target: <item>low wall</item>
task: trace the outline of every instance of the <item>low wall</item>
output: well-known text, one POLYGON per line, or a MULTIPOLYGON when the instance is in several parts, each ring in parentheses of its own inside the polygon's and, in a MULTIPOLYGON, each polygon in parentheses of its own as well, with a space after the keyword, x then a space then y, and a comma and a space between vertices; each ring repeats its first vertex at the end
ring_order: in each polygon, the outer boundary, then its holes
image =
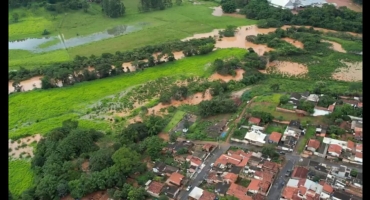
POLYGON ((244 143, 247 144, 249 144, 249 142, 244 140, 240 140, 235 138, 230 138, 231 141, 244 143))
POLYGON ((289 113, 296 113, 295 110, 291 110, 278 107, 276 107, 276 111, 284 112, 289 113))

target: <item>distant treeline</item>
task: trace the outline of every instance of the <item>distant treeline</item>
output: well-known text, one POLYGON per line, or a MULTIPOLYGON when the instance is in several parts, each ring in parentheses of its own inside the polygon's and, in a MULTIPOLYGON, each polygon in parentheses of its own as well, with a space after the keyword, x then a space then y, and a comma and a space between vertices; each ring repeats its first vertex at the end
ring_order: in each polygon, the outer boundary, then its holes
MULTIPOLYGON (((193 39, 186 41, 174 41, 156 45, 150 45, 130 51, 122 52, 118 51, 114 54, 108 53, 104 53, 99 57, 92 55, 90 57, 80 56, 76 56, 73 61, 64 63, 41 67, 30 70, 22 67, 18 70, 9 72, 9 80, 13 80, 16 86, 20 86, 18 82, 36 76, 43 75, 42 84, 42 88, 45 89, 56 87, 58 82, 62 82, 63 86, 75 84, 77 82, 90 81, 95 79, 118 75, 125 72, 121 67, 124 62, 132 62, 132 65, 138 70, 143 70, 148 67, 152 67, 159 64, 163 63, 162 58, 166 57, 168 62, 174 61, 175 58, 172 52, 181 51, 188 57, 195 55, 199 55, 206 54, 213 51, 215 39, 211 37, 207 38, 193 39), (90 72, 87 68, 90 67, 96 68, 90 72), (161 53, 156 57, 152 56, 155 53, 161 53), (113 64, 116 68, 112 69, 113 64), (141 61, 147 58, 147 61, 141 61)), ((128 68, 126 68, 126 72, 130 72, 128 68)))

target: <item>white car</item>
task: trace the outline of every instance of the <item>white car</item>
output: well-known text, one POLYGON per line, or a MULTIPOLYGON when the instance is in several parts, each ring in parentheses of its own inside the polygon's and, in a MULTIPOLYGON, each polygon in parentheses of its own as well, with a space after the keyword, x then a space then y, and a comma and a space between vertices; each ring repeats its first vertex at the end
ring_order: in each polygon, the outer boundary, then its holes
POLYGON ((190 191, 191 187, 191 185, 187 187, 186 190, 186 191, 190 191))
POLYGON ((214 165, 214 163, 211 163, 210 166, 213 167, 214 165))

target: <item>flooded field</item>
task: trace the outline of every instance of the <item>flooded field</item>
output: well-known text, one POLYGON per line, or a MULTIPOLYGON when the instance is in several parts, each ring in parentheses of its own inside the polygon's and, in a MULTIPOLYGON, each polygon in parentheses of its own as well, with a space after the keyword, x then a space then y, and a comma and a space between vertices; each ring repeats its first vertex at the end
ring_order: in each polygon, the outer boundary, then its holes
POLYGON ((308 73, 308 71, 307 67, 299 63, 290 62, 284 61, 274 61, 270 63, 269 63, 266 70, 260 72, 263 72, 261 73, 277 72, 285 74, 294 75, 302 75, 308 73))
POLYGON ((333 73, 332 78, 339 80, 346 81, 362 81, 363 79, 363 64, 364 63, 360 62, 353 63, 341 61, 348 67, 343 67, 338 69, 337 72, 333 73))
POLYGON ((236 71, 236 75, 234 76, 229 75, 225 76, 221 75, 217 73, 214 73, 209 79, 210 81, 219 80, 223 81, 224 82, 228 82, 232 80, 239 81, 243 79, 243 74, 246 72, 242 69, 236 69, 238 70, 234 70, 236 71))
POLYGON ((357 12, 362 12, 363 8, 362 6, 354 3, 353 2, 352 0, 325 0, 329 3, 334 3, 338 6, 337 7, 345 6, 350 9, 357 12))
POLYGON ((341 53, 346 53, 346 50, 343 49, 342 45, 336 42, 326 40, 322 40, 322 42, 324 42, 332 44, 332 47, 331 47, 334 51, 343 52, 341 53))
POLYGON ((148 109, 148 114, 161 115, 163 114, 162 109, 167 108, 171 106, 177 107, 183 105, 187 104, 188 105, 198 105, 200 102, 213 99, 212 98, 209 89, 205 91, 204 94, 200 92, 190 96, 186 99, 182 101, 172 100, 170 104, 164 104, 160 103, 157 105, 153 107, 148 109))
MULTIPOLYGON (((215 47, 218 48, 245 48, 243 49, 253 48, 257 54, 262 55, 266 52, 273 50, 272 48, 267 47, 267 45, 256 44, 249 42, 245 40, 246 36, 253 35, 255 36, 259 34, 267 34, 275 31, 276 28, 261 29, 254 25, 250 26, 243 26, 238 28, 236 33, 234 37, 226 37, 218 39, 220 29, 216 29, 211 32, 207 33, 194 34, 193 36, 185 38, 181 41, 192 39, 204 38, 212 36, 216 38, 216 42, 215 47)), ((295 74, 306 73, 303 67, 296 64, 291 65, 291 64, 284 63, 279 66, 279 71, 284 73, 295 74)), ((34 88, 40 88, 41 86, 40 76, 27 80, 21 82, 24 91, 32 90, 34 88)), ((304 46, 300 41, 296 41, 290 38, 281 38, 284 40, 292 44, 298 48, 303 48, 304 46)), ((333 44, 333 49, 337 51, 345 53, 346 52, 341 45, 335 42, 327 41, 323 41, 333 44)), ((127 67, 131 72, 136 70, 134 66, 132 66, 131 62, 126 62, 121 65, 126 73, 127 67)), ((180 59, 184 58, 184 54, 181 52, 173 52, 175 59, 180 59)), ((329 31, 336 32, 331 30, 319 28, 315 28, 313 29, 325 32, 329 31)), ((14 91, 11 80, 9 83, 9 93, 14 91)), ((362 34, 351 33, 350 34, 362 37, 362 34)), ((286 29, 292 26, 283 26, 282 29, 286 29)), ((166 58, 165 56, 161 60, 165 62, 166 58)), ((156 59, 158 53, 153 55, 156 59)), ((93 70, 92 66, 89 70, 93 70)), ((261 72, 266 73, 265 70, 261 72)), ((224 77, 226 81, 227 78, 224 77)), ((309 28, 308 26, 305 27, 309 28)))
POLYGON ((302 49, 304 48, 304 44, 302 42, 295 40, 291 38, 283 38, 281 39, 293 45, 298 48, 302 49))
POLYGON ((98 41, 105 39, 114 37, 130 33, 142 29, 145 24, 144 22, 143 24, 132 26, 123 25, 114 27, 110 29, 100 32, 85 36, 78 36, 69 39, 65 39, 63 33, 57 36, 40 38, 29 38, 21 40, 12 41, 8 42, 9 50, 13 49, 24 50, 33 51, 31 52, 39 53, 68 48, 82 45, 98 41), (40 46, 44 45, 43 44, 55 41, 56 40, 60 40, 55 44, 42 48, 40 46))
MULTIPOLYGON (((221 7, 221 6, 217 7, 213 7, 210 9, 213 9, 212 15, 215 16, 219 17, 222 16, 229 16, 239 18, 245 18, 245 15, 240 14, 236 13, 224 13, 221 7)), ((239 12, 239 9, 235 10, 238 12, 239 12)))
POLYGON ((33 147, 29 145, 33 142, 39 142, 42 138, 43 137, 39 134, 37 134, 32 136, 31 136, 19 139, 20 140, 15 141, 9 140, 8 143, 8 148, 12 150, 9 152, 9 156, 13 157, 14 158, 19 158, 23 153, 24 157, 29 156, 33 157, 33 147))

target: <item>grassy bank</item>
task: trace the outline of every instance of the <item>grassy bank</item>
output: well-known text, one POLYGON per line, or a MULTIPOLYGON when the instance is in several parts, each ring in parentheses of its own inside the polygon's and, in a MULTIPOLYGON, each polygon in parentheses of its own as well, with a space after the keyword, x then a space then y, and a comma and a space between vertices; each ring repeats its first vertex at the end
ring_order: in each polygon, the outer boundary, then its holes
MULTIPOLYGON (((93 82, 84 82, 70 87, 60 88, 49 90, 39 90, 10 95, 9 98, 9 137, 11 138, 39 133, 45 133, 59 124, 64 120, 70 118, 76 118, 86 113, 87 106, 109 95, 115 94, 135 85, 141 84, 151 80, 166 76, 176 76, 183 75, 188 76, 192 75, 205 76, 209 76, 212 72, 212 68, 206 64, 211 63, 218 58, 224 58, 232 56, 241 56, 245 54, 246 50, 242 49, 221 49, 204 56, 198 56, 184 59, 171 63, 167 63, 160 66, 149 68, 144 71, 130 74, 125 74, 115 77, 92 81, 93 82)), ((100 121, 97 125, 95 121, 83 120, 82 123, 88 127, 92 125, 100 129, 108 127, 108 125, 103 125, 107 122, 100 121)))
POLYGON ((9 162, 9 174, 8 172, 9 183, 8 185, 9 189, 13 195, 13 196, 17 196, 21 195, 22 192, 27 189, 32 185, 33 178, 33 174, 30 168, 30 163, 24 160, 12 160, 10 161, 9 162))
MULTIPOLYGON (((103 53, 114 53, 117 51, 124 51, 151 44, 160 43, 171 40, 180 39, 199 33, 209 32, 217 28, 224 28, 228 25, 233 25, 237 26, 254 24, 256 20, 251 20, 227 16, 219 17, 212 16, 212 11, 209 7, 215 6, 217 4, 209 2, 195 5, 187 2, 180 6, 175 5, 171 8, 161 11, 157 11, 146 13, 138 13, 137 8, 138 0, 125 2, 127 12, 124 17, 116 19, 111 19, 102 15, 100 6, 92 4, 87 13, 80 11, 69 12, 65 15, 58 15, 55 19, 48 13, 39 9, 35 11, 41 19, 35 21, 35 15, 29 10, 15 10, 11 12, 30 13, 20 19, 19 23, 13 23, 9 25, 9 39, 16 39, 28 37, 41 37, 41 32, 45 29, 50 30, 52 36, 60 32, 66 39, 74 37, 77 35, 87 35, 102 31, 120 25, 134 25, 144 23, 147 24, 142 30, 132 33, 68 49, 69 50, 60 50, 68 54, 73 58, 77 55, 89 56, 92 54, 99 55, 103 53), (34 26, 29 30, 25 31, 29 26, 34 26)), ((12 67, 24 66, 29 67, 40 64, 48 64, 50 60, 53 62, 60 62, 61 52, 50 52, 42 54, 48 57, 48 63, 44 62, 43 55, 29 53, 34 56, 32 63, 14 53, 13 57, 9 59, 12 67)))

